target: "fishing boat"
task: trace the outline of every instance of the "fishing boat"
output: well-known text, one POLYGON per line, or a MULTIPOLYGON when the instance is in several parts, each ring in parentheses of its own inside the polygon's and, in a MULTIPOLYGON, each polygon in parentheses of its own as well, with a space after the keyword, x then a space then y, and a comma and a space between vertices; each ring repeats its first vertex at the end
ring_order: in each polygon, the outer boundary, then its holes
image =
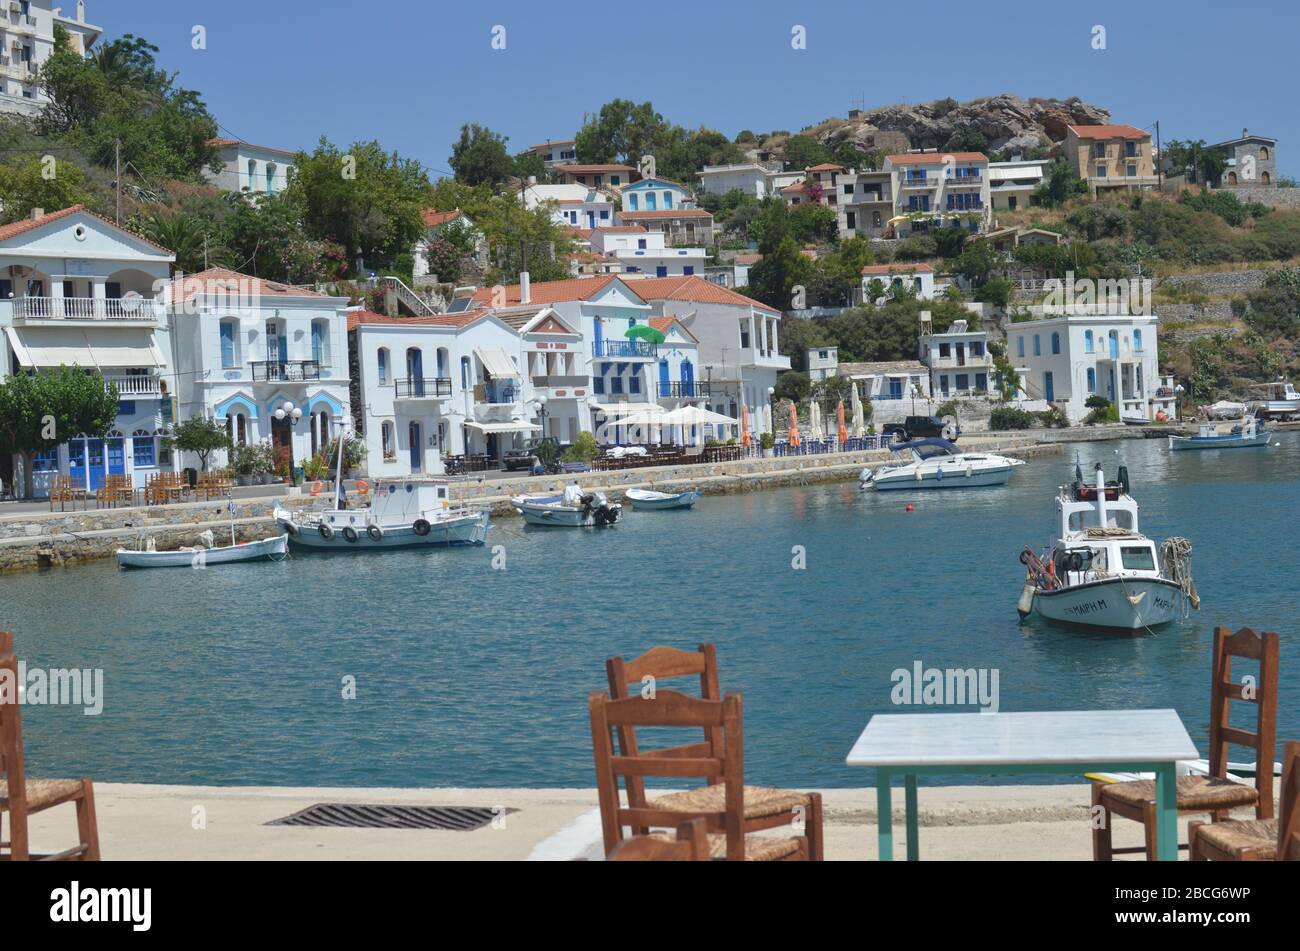
POLYGON ((1263 448, 1269 446, 1270 436, 1266 429, 1256 423, 1254 415, 1247 415, 1233 425, 1208 422, 1200 425, 1197 434, 1189 436, 1175 435, 1169 436, 1169 447, 1171 451, 1243 448, 1263 448))
POLYGON ((1019 558, 1028 571, 1018 607, 1022 619, 1035 611, 1048 620, 1075 625, 1129 631, 1148 629, 1180 619, 1188 607, 1199 608, 1199 600, 1190 569, 1191 545, 1185 538, 1169 538, 1159 547, 1140 532, 1138 504, 1131 495, 1127 467, 1120 467, 1118 481, 1107 483, 1099 462, 1092 485, 1085 483, 1077 463, 1075 483, 1060 488, 1056 503, 1060 531, 1049 552, 1041 557, 1026 547, 1019 558))
POLYGON ((1293 384, 1285 380, 1278 380, 1273 382, 1253 385, 1248 388, 1252 396, 1251 407, 1257 416, 1264 419, 1278 419, 1285 420, 1300 417, 1300 392, 1297 392, 1293 384))
MULTIPOLYGON (((490 528, 490 512, 452 504, 450 480, 434 478, 411 478, 358 480, 353 483, 357 503, 348 502, 342 477, 343 438, 338 449, 339 466, 331 508, 286 510, 277 499, 274 512, 276 523, 295 547, 322 550, 378 550, 419 546, 483 545, 490 528)), ((309 490, 315 493, 321 483, 311 483, 309 490)))
POLYGON ((279 535, 270 538, 250 542, 218 547, 197 546, 168 551, 118 549, 115 554, 120 568, 152 568, 181 567, 204 568, 217 565, 260 560, 264 558, 275 561, 281 560, 287 553, 285 536, 279 535))
POLYGON ((878 490, 917 488, 965 488, 1005 485, 1014 468, 1024 464, 1023 460, 990 453, 963 453, 952 443, 937 436, 889 445, 889 449, 897 454, 908 453, 911 459, 908 463, 888 465, 878 470, 863 469, 860 475, 861 488, 873 487, 878 490))
POLYGON ((604 494, 598 492, 585 494, 575 502, 566 502, 563 496, 533 497, 520 496, 512 499, 512 504, 527 524, 566 527, 596 527, 613 525, 619 518, 622 508, 621 504, 609 502, 604 494))
POLYGON ((679 493, 666 493, 636 488, 626 490, 625 494, 637 510, 659 510, 691 508, 702 495, 697 489, 679 493))

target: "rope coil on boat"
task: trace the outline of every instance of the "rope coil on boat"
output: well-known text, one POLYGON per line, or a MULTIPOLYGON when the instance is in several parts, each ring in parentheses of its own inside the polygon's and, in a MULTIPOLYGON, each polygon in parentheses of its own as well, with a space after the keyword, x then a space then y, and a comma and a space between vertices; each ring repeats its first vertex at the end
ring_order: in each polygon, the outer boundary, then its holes
POLYGON ((1199 609, 1200 600, 1191 570, 1192 543, 1187 539, 1182 537, 1170 537, 1161 544, 1161 562, 1165 575, 1178 585, 1186 602, 1194 609, 1199 609))

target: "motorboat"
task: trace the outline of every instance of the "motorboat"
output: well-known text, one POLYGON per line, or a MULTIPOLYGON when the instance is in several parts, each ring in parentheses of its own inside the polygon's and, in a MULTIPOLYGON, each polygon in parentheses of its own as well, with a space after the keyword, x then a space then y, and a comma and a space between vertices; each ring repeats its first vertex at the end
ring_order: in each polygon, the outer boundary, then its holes
POLYGON ((1062 486, 1055 502, 1060 531, 1050 550, 1041 557, 1026 547, 1019 558, 1028 571, 1017 610, 1023 619, 1036 610, 1044 618, 1066 624, 1129 631, 1148 629, 1181 619, 1189 608, 1199 608, 1199 599, 1191 573, 1191 544, 1184 538, 1170 538, 1159 546, 1140 532, 1138 503, 1131 497, 1127 467, 1120 467, 1118 481, 1106 482, 1099 462, 1093 483, 1086 483, 1076 462, 1076 479, 1072 485, 1062 486))
POLYGON ((1269 446, 1270 438, 1268 431, 1258 423, 1253 415, 1246 415, 1236 424, 1228 424, 1208 422, 1200 425, 1197 434, 1189 436, 1177 435, 1169 435, 1169 447, 1171 451, 1212 449, 1251 448, 1263 448, 1269 446))
POLYGON ((1251 408, 1258 417, 1265 419, 1276 419, 1285 420, 1300 417, 1300 394, 1290 382, 1283 380, 1278 380, 1273 382, 1253 385, 1248 388, 1252 396, 1251 408))
POLYGON ((277 499, 274 514, 277 524, 296 548, 352 550, 374 550, 418 546, 482 545, 491 526, 489 511, 452 506, 448 479, 376 479, 372 485, 364 480, 356 482, 355 494, 359 501, 354 505, 337 494, 331 507, 323 509, 284 509, 277 499))
POLYGON ((270 538, 225 546, 196 546, 167 551, 158 551, 151 547, 143 550, 119 549, 115 553, 120 568, 153 568, 180 567, 203 568, 218 565, 266 559, 276 561, 283 559, 287 554, 286 537, 281 534, 270 538))
POLYGON ((890 444, 891 451, 900 455, 909 454, 911 462, 884 466, 878 470, 864 469, 859 477, 862 488, 873 487, 878 490, 916 488, 962 488, 1005 485, 1014 468, 1024 464, 1024 460, 990 453, 963 453, 952 443, 937 436, 890 444))
POLYGON ((701 492, 694 490, 677 493, 668 493, 636 488, 626 490, 625 494, 637 510, 658 510, 691 508, 701 496, 701 492))
POLYGON ((511 499, 512 504, 527 524, 566 527, 594 527, 614 525, 621 514, 622 506, 617 503, 611 503, 602 492, 586 493, 575 501, 569 502, 562 496, 533 497, 521 496, 511 499))

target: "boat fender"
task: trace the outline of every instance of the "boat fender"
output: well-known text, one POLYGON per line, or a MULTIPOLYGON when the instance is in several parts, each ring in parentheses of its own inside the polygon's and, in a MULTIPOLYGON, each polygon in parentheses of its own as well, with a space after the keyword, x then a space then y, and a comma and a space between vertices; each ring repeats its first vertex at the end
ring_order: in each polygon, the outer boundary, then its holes
POLYGON ((343 528, 342 532, 344 539, 350 543, 355 543, 359 538, 357 531, 350 525, 343 528))
POLYGON ((936 469, 936 481, 942 481, 944 473, 942 467, 938 466, 936 469))
POLYGON ((417 519, 412 526, 414 533, 422 537, 428 535, 431 529, 431 525, 426 519, 417 519))
POLYGON ((383 536, 383 530, 377 525, 371 524, 366 529, 367 534, 372 541, 378 542, 382 540, 383 536))
POLYGON ((1027 617, 1032 611, 1035 594, 1035 587, 1032 580, 1027 578, 1017 605, 1018 613, 1022 620, 1027 617))
POLYGON ((297 525, 291 522, 284 522, 283 525, 287 534, 292 537, 297 537, 299 533, 299 529, 297 525))
POLYGON ((915 471, 915 480, 919 482, 923 481, 923 473, 918 467, 915 471))
POLYGON ((968 479, 973 476, 973 468, 972 464, 968 463, 965 469, 965 475, 968 479))
POLYGON ((327 524, 322 524, 318 527, 318 531, 321 537, 326 540, 332 540, 334 536, 333 528, 327 524))

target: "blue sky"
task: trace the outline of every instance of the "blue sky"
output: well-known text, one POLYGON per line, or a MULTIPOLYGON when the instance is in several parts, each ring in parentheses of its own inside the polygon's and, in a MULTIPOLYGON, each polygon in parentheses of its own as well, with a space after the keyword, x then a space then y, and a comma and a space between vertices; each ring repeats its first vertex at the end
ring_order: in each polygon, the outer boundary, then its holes
POLYGON ((160 62, 201 93, 227 134, 261 144, 308 149, 323 133, 339 145, 370 137, 441 172, 462 122, 478 121, 509 137, 512 152, 549 138, 570 138, 587 114, 614 97, 651 101, 665 117, 686 127, 705 125, 733 135, 740 130, 796 129, 843 114, 860 99, 874 105, 999 94, 1081 98, 1110 109, 1115 120, 1146 128, 1159 119, 1163 138, 1233 138, 1244 128, 1279 139, 1280 172, 1300 178, 1300 110, 1295 107, 1298 5, 1272 0, 1235 5, 1187 0, 1174 6, 1093 0, 1087 4, 932 0, 914 4, 847 2, 677 2, 569 5, 540 2, 411 0, 365 3, 338 0, 88 0, 88 17, 112 37, 135 32, 160 47, 160 62), (791 29, 806 27, 807 49, 791 49, 791 29), (206 28, 207 49, 191 49, 193 26, 206 28), (505 26, 505 50, 490 45, 495 25, 505 26), (1093 29, 1105 27, 1106 50, 1093 50, 1093 29))

